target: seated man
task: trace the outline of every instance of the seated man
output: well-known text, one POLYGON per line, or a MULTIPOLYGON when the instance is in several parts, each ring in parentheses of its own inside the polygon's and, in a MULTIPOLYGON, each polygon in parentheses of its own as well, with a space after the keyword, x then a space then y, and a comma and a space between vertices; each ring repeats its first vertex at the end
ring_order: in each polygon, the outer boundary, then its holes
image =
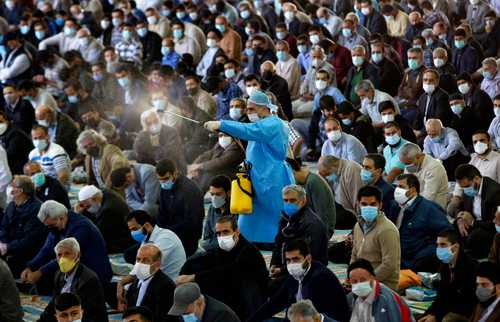
POLYGON ((186 283, 177 286, 174 293, 174 303, 168 312, 169 315, 178 317, 182 317, 184 321, 192 321, 215 322, 223 321, 226 322, 240 322, 240 320, 233 310, 223 303, 207 295, 202 294, 199 286, 195 283, 186 283))
POLYGON ((271 261, 271 276, 276 277, 285 272, 285 266, 283 250, 283 245, 295 239, 303 239, 307 241, 313 258, 324 265, 328 265, 328 242, 327 227, 312 209, 307 204, 307 196, 303 187, 296 185, 290 185, 283 188, 282 196, 283 194, 284 207, 283 214, 280 219, 280 226, 277 234, 275 238, 275 245, 271 261))
POLYGON ((402 163, 405 164, 405 174, 411 173, 415 175, 419 180, 421 196, 431 201, 434 201, 442 207, 446 207, 448 191, 448 180, 445 169, 442 163, 423 152, 418 145, 411 143, 406 143, 399 151, 399 158, 402 163))
POLYGON ((374 269, 377 280, 383 283, 393 290, 397 292, 399 284, 399 270, 401 259, 401 253, 398 228, 389 220, 381 210, 382 202, 382 194, 380 190, 373 186, 365 186, 359 190, 357 198, 360 211, 358 222, 355 226, 353 232, 353 245, 351 259, 351 263, 361 259, 367 260, 374 269))
POLYGON ((211 180, 208 192, 209 192, 211 199, 211 203, 208 210, 204 225, 202 243, 201 245, 204 250, 209 251, 218 248, 218 244, 215 226, 219 218, 231 215, 230 210, 231 180, 228 176, 220 175, 215 177, 211 180))
POLYGON ((400 126, 396 122, 392 121, 386 123, 383 130, 385 139, 385 143, 387 143, 383 150, 383 154, 385 161, 384 174, 385 178, 388 183, 392 183, 396 177, 404 171, 405 165, 400 161, 399 157, 399 153, 402 147, 408 142, 402 136, 402 130, 400 126))
POLYGON ((43 173, 41 165, 37 162, 29 161, 24 166, 24 174, 30 177, 34 185, 36 198, 43 202, 49 200, 53 200, 57 201, 61 203, 69 209, 70 205, 68 194, 64 187, 59 181, 43 173))
MULTIPOLYGON (((71 293, 77 296, 81 299, 81 307, 85 315, 84 321, 108 321, 103 288, 96 274, 86 266, 80 262, 80 246, 78 242, 75 238, 71 237, 62 240, 57 243, 54 249, 59 269, 55 274, 53 295, 56 299, 60 294, 71 293)), ((56 321, 55 315, 57 308, 57 303, 53 297, 40 317, 39 322, 49 322, 56 321)))
POLYGON ((336 229, 352 229, 356 221, 355 212, 357 201, 357 192, 363 185, 360 175, 362 169, 360 165, 352 161, 339 159, 333 156, 323 156, 319 159, 318 168, 318 172, 322 177, 326 179, 334 191, 336 212, 336 229))
MULTIPOLYGON (((127 224, 133 239, 141 245, 148 243, 153 243, 159 247, 162 253, 162 262, 160 268, 167 276, 173 280, 177 278, 182 267, 186 261, 186 255, 184 249, 180 240, 175 233, 168 229, 162 228, 156 225, 154 217, 142 210, 137 210, 129 213, 127 217, 127 224)), ((125 261, 133 264, 135 261, 137 247, 132 247, 124 253, 125 261), (134 249, 133 253, 130 249, 134 249)), ((121 284, 125 284, 126 280, 122 280, 121 284)))
POLYGON ((436 246, 436 254, 441 263, 439 270, 441 278, 436 298, 423 317, 417 321, 422 322, 445 321, 466 321, 470 317, 477 302, 475 294, 475 288, 476 284, 475 271, 476 265, 475 261, 465 254, 459 241, 460 235, 454 230, 447 230, 439 233, 437 237, 436 246))
POLYGON ((394 204, 388 217, 395 223, 399 230, 400 236, 402 268, 409 268, 416 272, 421 271, 426 271, 430 272, 435 271, 435 267, 426 267, 428 257, 435 253, 435 238, 439 232, 451 228, 444 211, 438 204, 427 199, 420 195, 420 184, 418 178, 412 174, 402 174, 396 178, 396 188, 394 194, 395 200, 397 204, 394 204))
POLYGON ((397 124, 401 130, 401 137, 404 139, 413 143, 416 143, 416 138, 412 128, 408 120, 404 117, 398 113, 396 113, 396 107, 394 106, 392 101, 384 101, 379 104, 379 110, 383 124, 387 124, 393 122, 397 124))
POLYGON ((179 236, 182 242, 185 250, 188 257, 195 253, 198 247, 198 241, 201 236, 204 215, 203 198, 203 194, 192 180, 181 174, 178 167, 174 161, 165 158, 156 164, 156 173, 160 182, 161 188, 159 206, 159 214, 157 218, 158 226, 170 229, 179 236))
POLYGON ((38 214, 38 219, 51 231, 48 236, 43 246, 35 257, 27 263, 27 267, 21 274, 21 279, 34 285, 44 275, 49 276, 57 270, 57 264, 53 250, 55 246, 60 240, 70 237, 75 237, 80 245, 81 251, 81 257, 80 261, 97 274, 102 284, 105 285, 111 280, 112 272, 104 240, 97 227, 90 221, 86 218, 69 210, 63 205, 55 201, 50 200, 43 203, 38 214))
POLYGON ((478 265, 476 273, 476 296, 479 302, 476 306, 474 311, 469 321, 475 322, 479 322, 482 320, 488 322, 493 322, 500 319, 500 267, 496 264, 489 262, 483 262, 478 265))
POLYGON ((75 294, 66 292, 59 295, 54 299, 55 317, 58 322, 67 322, 75 318, 79 319, 83 322, 85 316, 82 307, 80 298, 75 294))
POLYGON ((8 164, 12 174, 21 174, 24 165, 28 160, 29 151, 33 150, 33 145, 29 135, 32 125, 30 124, 29 131, 26 133, 13 123, 6 113, 0 110, 0 142, 6 153, 8 164))
POLYGON ((456 224, 462 236, 465 240, 464 249, 471 257, 478 259, 486 258, 488 254, 489 246, 492 242, 494 237, 493 222, 497 208, 500 204, 500 184, 486 176, 482 176, 477 168, 469 164, 464 164, 457 167, 455 174, 455 178, 458 186, 463 189, 464 194, 458 210, 456 224))
POLYGON ((363 80, 356 85, 355 89, 356 93, 360 99, 361 103, 360 112, 370 118, 373 127, 378 128, 382 128, 384 125, 381 114, 379 110, 379 107, 382 102, 389 101, 392 103, 396 110, 396 114, 400 114, 399 108, 395 100, 390 95, 375 88, 374 84, 369 80, 363 80))
POLYGON ((8 203, 1 220, 0 227, 0 257, 4 258, 13 275, 17 278, 25 267, 27 262, 36 255, 41 244, 45 241, 48 231, 38 219, 37 215, 41 205, 40 201, 34 196, 34 187, 29 177, 20 175, 14 177, 7 190, 11 190, 10 197, 12 201, 8 203))
POLYGON ((453 179, 455 170, 458 165, 468 162, 468 152, 460 138, 456 130, 455 130, 450 127, 444 127, 440 119, 427 119, 425 124, 427 135, 424 140, 423 147, 424 145, 424 152, 434 158, 441 161, 446 170, 449 181, 453 179))
POLYGON ((29 160, 34 161, 40 164, 45 174, 59 181, 63 186, 68 187, 70 183, 71 171, 69 156, 63 147, 51 141, 49 135, 48 129, 46 127, 39 125, 34 125, 31 134, 33 141, 34 149, 29 154, 29 160))
POLYGON ((175 287, 175 283, 160 270, 162 258, 162 253, 159 247, 154 244, 145 244, 139 248, 135 265, 130 275, 134 275, 138 278, 129 288, 126 293, 126 306, 143 306, 148 308, 153 314, 153 321, 177 321, 176 318, 167 316, 169 308, 172 306, 175 287))
POLYGON ((333 192, 328 183, 328 182, 319 175, 310 171, 307 166, 303 166, 299 160, 289 159, 287 161, 290 165, 293 171, 296 183, 304 187, 307 197, 307 205, 314 213, 318 215, 327 229, 328 239, 332 236, 335 228, 336 218, 335 200, 334 199, 333 192))
POLYGON ((127 205, 132 210, 143 210, 152 215, 152 216, 156 216, 158 212, 158 201, 160 190, 160 185, 156 175, 154 166, 147 164, 135 163, 128 167, 124 167, 116 169, 112 172, 110 178, 113 189, 123 193, 124 192, 127 205))
POLYGON ((341 122, 342 132, 353 135, 362 143, 368 152, 375 152, 378 144, 374 129, 371 119, 366 115, 364 115, 354 108, 354 107, 349 101, 344 101, 337 106, 337 117, 341 122))
POLYGON ((251 322, 255 322, 262 321, 285 309, 298 300, 309 299, 319 311, 330 317, 338 321, 349 321, 349 310, 345 293, 339 281, 333 272, 318 261, 313 260, 308 246, 306 241, 300 239, 291 241, 284 245, 283 252, 286 259, 288 275, 285 279, 281 287, 269 298, 267 302, 256 311, 251 318, 246 321, 251 322))
POLYGON ((316 309, 313 304, 310 300, 300 300, 290 306, 287 311, 287 318, 292 322, 297 322, 310 321, 317 322, 315 321, 328 322, 335 322, 335 320, 331 319, 323 314, 320 314, 316 309))
POLYGON ((253 314, 265 301, 268 281, 268 273, 264 259, 256 247, 248 242, 240 233, 235 216, 223 216, 217 220, 215 227, 218 245, 218 249, 213 249, 203 255, 188 260, 182 270, 182 274, 177 279, 177 285, 192 282, 196 282, 205 293, 221 300, 230 307, 244 320, 253 314))
POLYGON ((5 262, 0 258, 0 285, 2 292, 0 296, 0 300, 2 304, 2 309, 0 312, 0 319, 3 321, 22 322, 24 313, 21 304, 19 292, 14 279, 9 268, 5 262))
POLYGON ((363 160, 362 166, 363 168, 360 173, 361 181, 362 179, 363 184, 368 185, 376 186, 382 193, 382 209, 386 215, 389 211, 391 204, 394 199, 394 190, 393 186, 387 183, 383 176, 383 173, 385 165, 385 160, 383 156, 379 154, 367 154, 363 160))
POLYGON ((129 211, 125 201, 115 192, 107 189, 102 190, 92 185, 86 185, 78 193, 78 202, 74 208, 75 213, 83 215, 92 221, 100 231, 105 241, 108 253, 113 254, 122 252, 127 248, 131 246, 133 242, 131 237, 125 224, 125 219, 129 211))
POLYGON ((322 156, 328 155, 332 155, 340 159, 342 159, 354 161, 360 164, 363 158, 367 153, 366 149, 362 143, 354 136, 343 132, 339 120, 332 118, 327 118, 324 123, 324 129, 328 139, 324 142, 321 153, 322 156))
POLYGON ((376 321, 393 321, 408 322, 413 321, 409 307, 399 295, 380 281, 378 275, 370 262, 362 258, 360 258, 350 264, 347 270, 347 274, 351 284, 352 292, 348 297, 352 311, 351 320, 360 321, 365 321, 369 320, 376 321), (381 307, 388 308, 383 310, 377 310, 381 307), (367 306, 369 311, 365 311, 367 306))

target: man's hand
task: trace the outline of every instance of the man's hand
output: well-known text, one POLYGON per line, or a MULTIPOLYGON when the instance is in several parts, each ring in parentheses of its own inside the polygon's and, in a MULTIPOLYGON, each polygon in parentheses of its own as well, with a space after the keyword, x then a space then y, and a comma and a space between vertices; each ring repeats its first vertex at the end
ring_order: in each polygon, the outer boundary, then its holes
POLYGON ((20 277, 23 282, 27 282, 28 281, 28 277, 32 272, 30 268, 27 268, 25 269, 21 272, 20 277))
POLYGON ((458 219, 457 220, 457 225, 459 229, 460 234, 464 237, 468 236, 469 232, 468 232, 473 225, 473 219, 472 215, 468 212, 462 211, 457 214, 458 219))
POLYGON ((7 253, 8 245, 4 243, 0 242, 0 254, 1 256, 5 256, 7 253))
POLYGON ((210 131, 214 132, 220 129, 221 123, 220 121, 209 121, 205 123, 204 124, 204 128, 210 131))
MULTIPOLYGON (((126 304, 126 296, 126 292, 124 286, 130 284, 134 282, 136 278, 134 275, 128 275, 119 280, 117 284, 117 291, 116 295, 117 297, 118 303, 122 303, 126 304)), ((126 307, 126 305, 125 304, 125 309, 126 307)))
POLYGON ((38 270, 38 271, 33 272, 29 273, 27 278, 26 281, 30 284, 35 284, 39 281, 42 276, 42 272, 38 270))
POLYGON ((191 282, 194 282, 195 278, 195 275, 193 274, 191 275, 182 275, 178 276, 176 280, 176 284, 179 285, 191 282))
POLYGON ((437 321, 434 315, 430 314, 426 315, 418 320, 417 322, 437 322, 437 321))
POLYGON ((313 96, 311 94, 307 93, 305 94, 303 94, 301 98, 302 101, 309 101, 313 99, 313 96))
POLYGON ((273 264, 270 268, 270 276, 271 278, 275 278, 280 275, 282 271, 281 268, 278 267, 274 265, 273 264))

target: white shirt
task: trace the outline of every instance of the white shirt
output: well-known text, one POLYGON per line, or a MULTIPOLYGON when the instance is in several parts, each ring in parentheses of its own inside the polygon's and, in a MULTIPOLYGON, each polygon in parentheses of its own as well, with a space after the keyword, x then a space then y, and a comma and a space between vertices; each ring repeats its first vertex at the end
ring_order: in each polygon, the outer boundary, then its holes
POLYGON ((473 199, 473 214, 477 220, 481 220, 482 219, 481 202, 481 196, 483 184, 483 179, 481 179, 481 182, 480 187, 478 193, 473 199))
POLYGON ((44 89, 38 88, 37 91, 37 96, 32 98, 34 99, 30 101, 34 109, 42 105, 46 105, 56 110, 56 111, 60 111, 59 106, 58 108, 57 103, 53 96, 49 92, 44 89))
POLYGON ((361 297, 357 297, 356 301, 355 301, 350 322, 376 322, 372 314, 372 306, 375 299, 375 287, 373 287, 371 292, 366 299, 362 299, 361 297))
POLYGON ((6 59, 1 62, 0 69, 0 80, 3 82, 20 75, 31 67, 31 62, 27 54, 25 53, 18 55, 14 58, 15 51, 22 50, 22 46, 7 55, 6 59), (12 63, 8 68, 7 66, 12 62, 12 63))
POLYGON ((73 50, 79 50, 79 44, 78 40, 76 36, 71 37, 65 36, 64 32, 61 32, 44 40, 39 43, 39 50, 46 50, 50 46, 57 46, 61 55, 62 55, 68 51, 73 50))
POLYGON ((160 270, 173 280, 177 278, 182 267, 186 261, 186 255, 181 241, 177 235, 171 230, 159 227, 155 225, 151 234, 147 242, 156 244, 160 249, 162 253, 162 261, 160 270))
POLYGON ((391 101, 396 110, 396 114, 400 114, 400 111, 398 105, 395 101, 393 97, 386 93, 375 89, 373 99, 371 103, 361 104, 360 112, 364 114, 369 116, 373 124, 382 123, 382 119, 381 115, 379 111, 379 104, 385 101, 391 101))
POLYGON ((196 74, 202 77, 205 77, 208 69, 212 64, 214 60, 215 55, 219 49, 219 47, 215 46, 217 47, 208 48, 208 49, 203 56, 199 64, 197 65, 196 70, 196 74))
POLYGON ((11 181, 12 179, 12 174, 8 163, 7 154, 4 148, 0 145, 0 192, 2 192, 6 191, 7 187, 11 181))

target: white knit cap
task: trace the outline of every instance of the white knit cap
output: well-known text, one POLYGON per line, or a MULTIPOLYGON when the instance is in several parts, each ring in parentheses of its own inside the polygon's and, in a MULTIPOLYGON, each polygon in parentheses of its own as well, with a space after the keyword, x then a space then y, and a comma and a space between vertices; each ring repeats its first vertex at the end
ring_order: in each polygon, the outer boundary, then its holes
POLYGON ((95 196, 96 194, 101 192, 101 190, 95 186, 93 185, 88 185, 84 187, 79 191, 78 196, 79 201, 83 201, 91 198, 95 196))

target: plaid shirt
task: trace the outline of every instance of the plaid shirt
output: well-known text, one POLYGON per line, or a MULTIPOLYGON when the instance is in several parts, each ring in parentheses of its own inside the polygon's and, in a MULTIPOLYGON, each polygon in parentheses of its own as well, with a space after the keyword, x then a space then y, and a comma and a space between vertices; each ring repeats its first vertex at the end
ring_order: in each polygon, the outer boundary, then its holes
POLYGON ((120 58, 124 61, 131 62, 135 63, 139 65, 142 63, 142 58, 143 48, 141 42, 137 40, 133 39, 129 42, 123 40, 119 42, 116 46, 116 50, 120 58))

